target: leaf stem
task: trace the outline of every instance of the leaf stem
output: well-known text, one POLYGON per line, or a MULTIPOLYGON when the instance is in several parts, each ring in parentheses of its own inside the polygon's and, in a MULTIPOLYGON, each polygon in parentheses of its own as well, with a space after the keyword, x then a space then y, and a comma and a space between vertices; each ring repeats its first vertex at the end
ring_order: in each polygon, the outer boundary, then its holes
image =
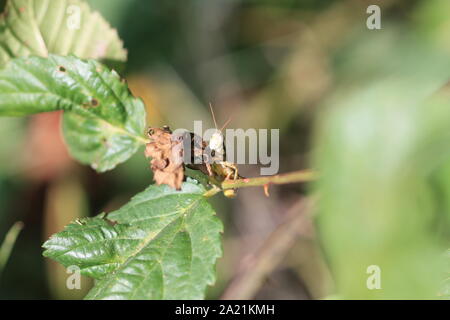
POLYGON ((242 261, 237 273, 226 290, 221 298, 225 300, 233 299, 252 299, 261 287, 265 280, 276 268, 293 247, 299 237, 313 238, 314 230, 313 226, 311 222, 311 217, 314 210, 314 199, 310 198, 300 198, 286 213, 286 217, 282 223, 278 226, 264 242, 258 251, 252 254, 242 261))
POLYGON ((150 140, 145 138, 141 136, 133 135, 134 138, 139 142, 144 145, 149 143, 150 141, 150 140))
POLYGON ((0 248, 0 273, 1 273, 10 255, 12 248, 13 247, 17 237, 22 229, 23 227, 23 223, 19 221, 14 224, 7 233, 3 242, 0 248))
POLYGON ((222 189, 232 189, 246 187, 251 187, 268 185, 273 184, 283 184, 296 183, 307 182, 315 180, 317 176, 316 172, 307 169, 305 170, 300 170, 288 173, 270 176, 266 176, 250 178, 243 178, 235 180, 229 180, 223 181, 220 185, 222 189))
MULTIPOLYGON (((121 134, 130 136, 138 142, 144 145, 150 142, 150 140, 143 137, 144 136, 137 135, 128 131, 121 127, 115 126, 105 120, 101 119, 98 119, 98 121, 103 122, 111 131, 115 131, 120 133, 121 134)), ((85 114, 80 113, 83 115, 85 114)))

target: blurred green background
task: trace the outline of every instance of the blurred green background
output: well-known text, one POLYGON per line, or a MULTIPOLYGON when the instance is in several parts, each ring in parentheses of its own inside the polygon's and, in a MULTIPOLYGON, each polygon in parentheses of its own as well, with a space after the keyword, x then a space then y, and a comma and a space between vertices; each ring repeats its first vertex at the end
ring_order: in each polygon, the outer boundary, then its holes
MULTIPOLYGON (((260 188, 241 189, 236 200, 215 197, 213 204, 225 225, 223 258, 218 263, 218 282, 208 291, 208 298, 219 298, 225 294, 233 278, 259 249, 267 245, 266 240, 305 194, 317 196, 314 231, 296 236, 278 264, 250 297, 264 299, 315 299, 333 296, 345 298, 428 298, 447 294, 444 280, 450 276, 442 266, 449 241, 450 169, 450 110, 445 86, 450 74, 450 0, 335 0, 214 0, 210 1, 90 0, 90 5, 99 11, 117 29, 129 53, 128 63, 120 71, 127 79, 133 93, 145 100, 149 125, 192 128, 194 119, 213 124, 207 104, 212 101, 220 124, 232 116, 231 128, 280 128, 280 173, 312 167, 320 171, 320 180, 311 187, 303 185, 272 186, 268 199, 260 188), (379 264, 382 272, 382 290, 368 290, 366 286, 366 267, 379 264), (382 30, 368 30, 366 8, 371 4, 380 5, 382 15, 382 30)), ((41 257, 43 241, 75 218, 115 210, 153 181, 142 151, 109 173, 99 175, 71 160, 60 137, 58 112, 20 119, 0 118, 0 240, 17 220, 24 221, 24 228, 0 277, 0 299, 70 299, 83 297, 90 285, 86 279, 81 290, 66 290, 67 275, 62 267, 41 257)), ((259 166, 242 166, 243 176, 258 176, 259 166)))

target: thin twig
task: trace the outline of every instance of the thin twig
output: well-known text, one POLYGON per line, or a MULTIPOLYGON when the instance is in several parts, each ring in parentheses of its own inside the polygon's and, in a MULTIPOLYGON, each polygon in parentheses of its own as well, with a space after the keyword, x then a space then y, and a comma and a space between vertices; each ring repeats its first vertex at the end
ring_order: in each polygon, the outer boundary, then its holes
POLYGON ((19 221, 14 224, 7 233, 3 242, 0 248, 0 273, 1 273, 10 255, 12 248, 13 247, 18 235, 22 229, 23 227, 23 223, 19 221))
POLYGON ((246 187, 262 186, 266 185, 275 184, 283 184, 296 183, 307 182, 312 181, 316 179, 317 175, 314 171, 310 170, 301 170, 283 174, 270 176, 266 176, 250 178, 245 178, 234 180, 227 180, 222 182, 221 185, 222 189, 230 189, 246 187))
MULTIPOLYGON (((235 180, 226 180, 221 182, 212 176, 207 178, 209 182, 213 187, 204 193, 204 197, 211 197, 223 190, 230 189, 235 189, 245 187, 254 187, 261 186, 265 187, 265 192, 267 196, 268 190, 268 186, 272 184, 280 184, 299 183, 312 181, 316 179, 317 175, 314 171, 310 170, 300 170, 298 171, 277 175, 249 178, 242 178, 235 180)), ((192 176, 191 172, 189 175, 192 176)))
POLYGON ((240 270, 223 294, 222 299, 228 300, 233 299, 251 299, 257 292, 263 283, 265 278, 275 269, 293 246, 299 236, 308 234, 312 227, 310 221, 311 214, 313 210, 313 200, 309 198, 303 198, 296 203, 289 211, 287 215, 286 220, 275 229, 255 255, 251 256, 241 267, 240 270))

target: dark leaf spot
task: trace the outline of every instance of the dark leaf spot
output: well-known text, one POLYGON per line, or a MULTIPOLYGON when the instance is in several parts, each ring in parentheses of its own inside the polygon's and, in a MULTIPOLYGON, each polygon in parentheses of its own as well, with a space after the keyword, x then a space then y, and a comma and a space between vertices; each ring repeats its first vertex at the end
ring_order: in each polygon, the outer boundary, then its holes
POLYGON ((93 107, 97 107, 99 104, 98 100, 94 98, 91 100, 91 104, 93 107))

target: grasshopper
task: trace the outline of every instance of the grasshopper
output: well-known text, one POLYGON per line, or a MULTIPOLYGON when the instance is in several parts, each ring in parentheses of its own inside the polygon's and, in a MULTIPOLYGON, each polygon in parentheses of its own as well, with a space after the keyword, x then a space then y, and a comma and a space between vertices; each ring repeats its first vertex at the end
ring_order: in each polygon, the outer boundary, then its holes
MULTIPOLYGON (((224 124, 220 130, 218 128, 213 109, 210 103, 210 108, 216 130, 212 135, 208 143, 205 142, 191 132, 191 138, 194 144, 194 150, 201 150, 201 155, 197 152, 196 156, 201 156, 202 158, 202 164, 200 165, 196 164, 187 166, 192 169, 200 170, 211 177, 213 177, 221 181, 228 180, 236 180, 243 177, 239 176, 237 164, 222 160, 226 157, 226 152, 224 142, 224 137, 222 132, 231 119, 231 118, 224 124)), ((223 191, 226 197, 232 198, 236 196, 236 189, 228 189, 223 191)))
MULTIPOLYGON (((238 168, 236 164, 222 160, 226 157, 226 153, 222 131, 232 118, 229 119, 221 129, 217 129, 217 124, 212 106, 210 106, 216 130, 212 135, 208 143, 204 141, 201 137, 191 132, 186 132, 182 134, 174 136, 168 125, 159 129, 153 128, 149 128, 148 135, 151 141, 147 146, 148 150, 148 157, 154 157, 155 155, 161 157, 165 148, 174 148, 169 141, 159 141, 164 134, 172 135, 173 141, 181 142, 190 139, 190 146, 191 150, 189 163, 184 162, 183 167, 175 167, 176 171, 168 171, 166 166, 170 163, 174 163, 175 159, 171 159, 166 155, 167 159, 160 159, 154 163, 155 159, 152 160, 152 167, 154 171, 158 169, 161 177, 165 179, 163 183, 167 183, 168 176, 174 175, 179 177, 179 169, 184 170, 184 166, 195 170, 199 170, 220 183, 227 180, 235 180, 242 178, 238 173, 238 168), (195 161, 200 159, 202 161, 195 161)), ((232 198, 236 196, 236 189, 228 189, 223 191, 226 197, 232 198)))

